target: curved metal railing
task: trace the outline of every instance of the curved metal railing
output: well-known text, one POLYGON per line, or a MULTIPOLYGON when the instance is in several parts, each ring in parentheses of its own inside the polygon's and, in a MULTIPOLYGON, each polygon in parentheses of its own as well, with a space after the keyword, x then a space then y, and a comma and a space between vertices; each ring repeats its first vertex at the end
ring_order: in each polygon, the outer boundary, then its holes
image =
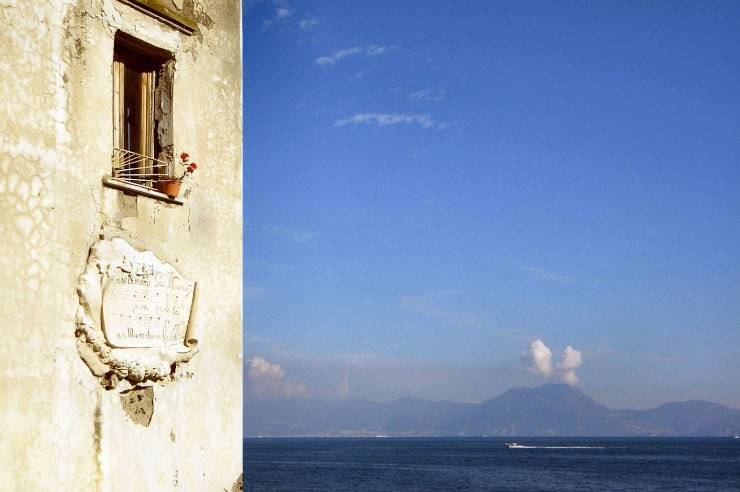
POLYGON ((112 177, 141 186, 156 190, 156 185, 158 181, 168 180, 172 178, 174 174, 174 164, 170 162, 157 159, 128 150, 114 147, 112 157, 112 177))

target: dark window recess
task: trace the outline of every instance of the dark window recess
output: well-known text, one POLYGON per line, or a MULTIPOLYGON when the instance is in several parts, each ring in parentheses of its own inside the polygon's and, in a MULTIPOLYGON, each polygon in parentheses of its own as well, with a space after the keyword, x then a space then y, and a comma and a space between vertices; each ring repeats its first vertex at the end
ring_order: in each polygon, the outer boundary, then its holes
POLYGON ((142 42, 119 32, 116 36, 113 65, 113 177, 146 188, 156 189, 157 183, 172 176, 174 155, 172 133, 172 102, 174 70, 174 61, 172 54, 142 42))

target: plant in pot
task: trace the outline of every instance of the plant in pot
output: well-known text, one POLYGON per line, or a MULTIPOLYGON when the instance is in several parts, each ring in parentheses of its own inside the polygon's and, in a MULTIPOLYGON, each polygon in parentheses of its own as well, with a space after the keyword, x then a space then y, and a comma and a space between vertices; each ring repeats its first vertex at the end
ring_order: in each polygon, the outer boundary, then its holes
POLYGON ((162 180, 157 182, 157 187, 159 191, 169 196, 170 198, 174 198, 179 195, 182 184, 185 179, 190 177, 192 174, 198 167, 197 163, 193 162, 189 162, 189 154, 186 152, 182 152, 179 157, 180 157, 179 162, 180 166, 185 168, 181 176, 177 178, 173 178, 162 180))

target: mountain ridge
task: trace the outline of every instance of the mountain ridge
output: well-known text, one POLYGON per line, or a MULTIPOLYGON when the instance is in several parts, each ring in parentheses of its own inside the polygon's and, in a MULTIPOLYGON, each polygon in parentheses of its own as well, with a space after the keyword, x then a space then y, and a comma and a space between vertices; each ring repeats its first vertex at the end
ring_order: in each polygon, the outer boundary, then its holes
POLYGON ((404 397, 388 402, 376 402, 364 399, 332 400, 274 398, 263 400, 245 400, 245 436, 295 437, 300 436, 545 436, 732 436, 740 433, 740 410, 716 403, 698 400, 682 402, 669 402, 652 409, 634 410, 609 409, 573 386, 550 383, 533 388, 512 388, 492 398, 479 403, 463 403, 448 401, 430 401, 413 397, 404 397))

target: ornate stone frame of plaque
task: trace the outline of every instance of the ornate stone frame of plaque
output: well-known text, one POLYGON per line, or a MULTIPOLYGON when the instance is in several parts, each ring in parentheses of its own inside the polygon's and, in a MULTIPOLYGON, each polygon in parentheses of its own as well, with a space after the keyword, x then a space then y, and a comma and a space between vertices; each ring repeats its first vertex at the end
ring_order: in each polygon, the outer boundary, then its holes
POLYGON ((191 359, 198 350, 198 336, 191 315, 196 288, 196 283, 183 277, 170 265, 160 260, 150 251, 138 251, 121 238, 109 240, 101 240, 91 248, 85 272, 80 277, 78 287, 79 305, 76 318, 77 347, 81 357, 95 375, 102 378, 102 383, 109 388, 115 388, 119 381, 126 380, 133 385, 147 381, 161 381, 175 377, 177 365, 191 359))

